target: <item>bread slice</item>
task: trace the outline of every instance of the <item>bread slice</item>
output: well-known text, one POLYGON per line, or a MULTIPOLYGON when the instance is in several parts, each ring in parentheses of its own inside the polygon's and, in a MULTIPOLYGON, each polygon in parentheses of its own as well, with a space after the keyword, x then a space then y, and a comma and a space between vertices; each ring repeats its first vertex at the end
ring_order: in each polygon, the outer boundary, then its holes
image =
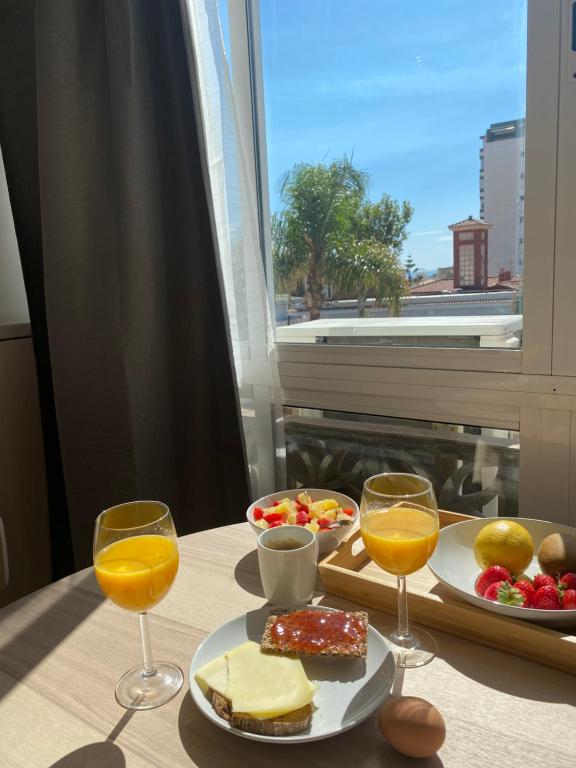
POLYGON ((300 656, 366 658, 367 652, 368 620, 368 614, 363 611, 352 612, 312 610, 286 611, 272 613, 267 620, 261 640, 261 651, 285 654, 294 654, 300 656), (293 644, 288 637, 283 643, 273 639, 271 633, 273 625, 282 617, 292 614, 313 614, 324 613, 330 615, 346 613, 355 617, 360 621, 361 627, 357 637, 343 637, 336 641, 327 639, 325 643, 320 645, 315 649, 302 650, 297 644, 293 644))
POLYGON ((223 696, 212 689, 208 689, 208 698, 217 714, 230 723, 234 727, 247 732, 263 735, 274 736, 288 736, 297 734, 309 729, 312 717, 312 704, 308 705, 281 716, 269 719, 257 719, 248 714, 232 712, 231 702, 223 696))

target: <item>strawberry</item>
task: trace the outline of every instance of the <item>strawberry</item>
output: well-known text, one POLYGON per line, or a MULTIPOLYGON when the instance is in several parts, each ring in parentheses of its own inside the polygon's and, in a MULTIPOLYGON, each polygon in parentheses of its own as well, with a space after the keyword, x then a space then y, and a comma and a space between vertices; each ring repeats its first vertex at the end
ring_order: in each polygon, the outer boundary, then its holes
POLYGON ((533 607, 537 609, 546 610, 557 610, 561 608, 557 586, 545 585, 536 590, 533 600, 533 607))
POLYGON ((310 518, 306 511, 301 510, 297 512, 296 517, 296 524, 300 525, 304 525, 310 522, 310 518))
POLYGON ((483 596, 486 600, 497 601, 500 588, 508 582, 502 580, 500 581, 494 582, 488 587, 483 596))
POLYGON ((528 600, 524 592, 519 589, 514 588, 508 581, 503 581, 497 592, 497 602, 502 604, 520 607, 527 607, 528 603, 528 600))
POLYGON ((282 513, 278 512, 273 512, 263 516, 265 521, 270 525, 274 523, 283 521, 283 517, 282 513))
POLYGON ((569 610, 576 610, 576 589, 572 589, 570 588, 565 591, 562 597, 562 609, 569 610))
POLYGON ((484 596, 487 589, 490 585, 498 581, 504 581, 511 582, 511 577, 509 571, 504 567, 497 565, 492 565, 481 573, 476 580, 475 585, 476 594, 480 596, 484 596))
POLYGON ((256 507, 253 511, 253 518, 256 522, 257 521, 263 518, 264 514, 264 510, 262 508, 256 507))
POLYGON ((568 590, 576 590, 576 573, 569 572, 563 575, 559 580, 558 586, 563 586, 568 590))
POLYGON ((516 589, 521 591, 525 596, 526 600, 522 607, 530 607, 532 604, 534 596, 536 591, 532 583, 526 578, 522 578, 514 583, 513 586, 516 589))
POLYGON ((318 524, 321 529, 324 529, 330 526, 333 521, 327 518, 321 518, 317 520, 318 524))
POLYGON ((268 528, 272 528, 277 527, 283 525, 282 520, 279 520, 275 521, 268 523, 268 528))
POLYGON ((544 586, 551 586, 556 587, 556 583, 553 577, 545 574, 539 573, 534 577, 533 582, 533 588, 537 591, 544 586))
POLYGON ((343 511, 342 512, 347 515, 349 516, 353 516, 354 514, 354 510, 350 508, 346 508, 341 510, 343 511))
POLYGON ((273 500, 272 506, 278 506, 282 503, 278 500, 274 501, 273 500))

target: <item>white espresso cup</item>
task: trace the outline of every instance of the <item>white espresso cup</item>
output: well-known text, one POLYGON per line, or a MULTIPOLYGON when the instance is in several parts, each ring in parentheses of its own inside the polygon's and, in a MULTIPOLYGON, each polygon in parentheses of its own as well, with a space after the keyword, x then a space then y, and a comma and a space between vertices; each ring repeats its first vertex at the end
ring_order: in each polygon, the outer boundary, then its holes
POLYGON ((305 604, 311 600, 315 588, 319 547, 317 537, 313 531, 298 525, 284 525, 264 530, 258 537, 258 556, 260 573, 264 592, 269 603, 278 606, 282 605, 305 604))

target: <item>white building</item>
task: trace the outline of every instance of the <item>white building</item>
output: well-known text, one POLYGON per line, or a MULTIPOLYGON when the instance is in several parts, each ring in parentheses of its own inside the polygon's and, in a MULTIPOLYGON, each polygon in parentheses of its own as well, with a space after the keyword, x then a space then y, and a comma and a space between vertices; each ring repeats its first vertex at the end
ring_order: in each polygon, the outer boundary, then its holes
POLYGON ((483 145, 480 151, 480 217, 493 225, 490 231, 490 244, 488 260, 488 274, 498 274, 501 269, 509 270, 513 274, 522 274, 523 258, 524 159, 524 143, 525 123, 524 119, 492 124, 481 138, 483 145))

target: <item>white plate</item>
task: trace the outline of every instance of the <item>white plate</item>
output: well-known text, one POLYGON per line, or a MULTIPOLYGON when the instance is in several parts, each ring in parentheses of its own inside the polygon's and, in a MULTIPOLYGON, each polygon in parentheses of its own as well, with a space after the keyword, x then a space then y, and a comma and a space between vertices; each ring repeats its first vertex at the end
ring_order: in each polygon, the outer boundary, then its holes
MULTIPOLYGON (((480 529, 491 520, 484 518, 452 524, 440 530, 437 547, 428 564, 435 576, 454 593, 466 601, 489 611, 519 619, 557 626, 576 626, 576 610, 545 610, 503 605, 478 596, 475 591, 474 584, 481 571, 474 557, 474 540, 480 529)), ((526 528, 533 538, 535 553, 544 538, 554 532, 576 535, 576 529, 561 524, 524 518, 494 518, 500 520, 508 519, 517 522, 526 528)), ((541 571, 535 555, 525 572, 530 577, 541 571)))
MULTIPOLYGON (((303 658, 302 662, 309 680, 319 685, 313 699, 314 710, 309 731, 291 736, 278 737, 248 733, 232 727, 227 721, 217 715, 194 679, 195 671, 209 661, 249 639, 259 643, 270 609, 266 607, 246 614, 228 622, 209 635, 195 652, 190 665, 189 680, 191 695, 202 713, 219 727, 244 738, 273 743, 299 743, 327 738, 352 728, 367 718, 389 694, 393 683, 395 668, 393 656, 385 639, 370 625, 368 631, 368 650, 366 659, 303 658)), ((332 610, 321 606, 316 606, 320 610, 332 610)))

